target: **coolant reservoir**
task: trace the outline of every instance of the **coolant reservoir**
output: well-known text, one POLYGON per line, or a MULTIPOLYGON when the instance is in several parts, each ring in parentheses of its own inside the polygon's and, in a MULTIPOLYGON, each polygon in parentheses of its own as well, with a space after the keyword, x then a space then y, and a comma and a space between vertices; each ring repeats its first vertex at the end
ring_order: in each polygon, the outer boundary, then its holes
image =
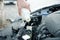
POLYGON ((31 20, 30 17, 30 13, 28 9, 24 8, 22 8, 22 13, 21 11, 22 19, 25 20, 27 22, 29 22, 31 20))

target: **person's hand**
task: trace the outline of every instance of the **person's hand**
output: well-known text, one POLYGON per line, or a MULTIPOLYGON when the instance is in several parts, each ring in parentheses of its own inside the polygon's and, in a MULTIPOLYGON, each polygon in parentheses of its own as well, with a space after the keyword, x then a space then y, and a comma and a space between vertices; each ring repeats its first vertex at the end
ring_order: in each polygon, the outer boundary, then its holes
POLYGON ((28 9, 31 13, 30 6, 26 1, 22 0, 17 0, 18 7, 19 15, 21 15, 21 12, 22 8, 25 8, 28 9))

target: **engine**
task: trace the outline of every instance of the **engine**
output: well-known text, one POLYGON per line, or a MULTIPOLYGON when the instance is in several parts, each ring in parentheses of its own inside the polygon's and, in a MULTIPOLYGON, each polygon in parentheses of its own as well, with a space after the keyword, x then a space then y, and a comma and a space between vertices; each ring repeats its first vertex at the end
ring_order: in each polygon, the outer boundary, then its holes
MULTIPOLYGON (((2 37, 0 35, 0 38, 4 39, 3 38, 7 40, 9 39, 12 40, 60 40, 60 34, 59 36, 60 32, 60 29, 59 31, 60 27, 59 25, 54 26, 52 25, 55 25, 55 24, 51 22, 52 26, 51 24, 50 26, 49 22, 51 21, 48 21, 47 20, 45 20, 47 16, 51 14, 51 13, 54 14, 54 12, 59 11, 60 9, 60 4, 56 4, 58 5, 54 5, 40 9, 36 10, 36 11, 31 13, 31 21, 30 22, 22 21, 22 19, 20 18, 16 20, 13 21, 9 19, 7 20, 10 21, 11 24, 7 26, 10 26, 11 27, 10 31, 11 29, 11 35, 8 36, 8 35, 6 35, 2 37), (46 21, 48 22, 45 24, 46 21), (54 28, 55 28, 55 29, 54 30, 54 28)), ((58 19, 60 18, 55 18, 58 19)), ((59 24, 59 19, 58 22, 59 24)), ((57 22, 56 20, 55 23, 57 22)), ((9 32, 7 33, 9 34, 9 32)), ((55 20, 55 19, 54 18, 54 20, 55 20)), ((7 29, 8 29, 8 28, 7 27, 7 29)))

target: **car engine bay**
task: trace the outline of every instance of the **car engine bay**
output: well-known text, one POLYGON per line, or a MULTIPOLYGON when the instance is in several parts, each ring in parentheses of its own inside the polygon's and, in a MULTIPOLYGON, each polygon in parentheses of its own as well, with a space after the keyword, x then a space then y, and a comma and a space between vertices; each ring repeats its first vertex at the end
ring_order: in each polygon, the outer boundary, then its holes
MULTIPOLYGON (((54 34, 52 34, 52 32, 49 31, 49 29, 45 26, 45 18, 46 18, 46 16, 48 16, 50 14, 60 10, 60 4, 57 4, 57 5, 52 5, 53 6, 45 7, 45 8, 39 9, 31 13, 31 21, 30 22, 22 21, 22 19, 20 18, 13 21, 11 19, 7 19, 7 21, 9 21, 10 23, 9 25, 6 26, 10 26, 10 29, 9 29, 11 31, 10 34, 9 31, 6 31, 5 33, 2 32, 2 33, 0 33, 0 40, 2 40, 2 39, 5 40, 6 39, 6 40, 60 40, 60 34, 59 33, 57 33, 58 34, 58 36, 55 36, 54 34), (6 34, 6 32, 8 32, 8 35, 6 34), (5 34, 3 35, 3 34, 5 34), (2 34, 3 33, 3 34, 2 34), (25 38, 26 37, 26 38, 25 38)), ((58 30, 60 32, 60 30, 57 29, 55 29, 58 30)), ((52 28, 50 30, 52 31, 52 28)), ((0 31, 1 32, 1 30, 0 31)), ((60 18, 59 18, 60 19, 60 18)), ((59 28, 60 29, 60 28, 59 28)), ((6 30, 7 30, 7 29, 6 30)))

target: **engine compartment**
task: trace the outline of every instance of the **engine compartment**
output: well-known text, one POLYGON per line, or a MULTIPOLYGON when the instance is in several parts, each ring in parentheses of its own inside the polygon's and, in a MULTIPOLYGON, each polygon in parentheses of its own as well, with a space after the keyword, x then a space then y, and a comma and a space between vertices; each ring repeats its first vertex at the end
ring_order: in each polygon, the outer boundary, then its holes
MULTIPOLYGON (((31 21, 30 22, 22 21, 22 19, 20 18, 16 20, 12 21, 13 20, 8 19, 11 23, 11 24, 7 26, 11 26, 11 30, 10 28, 12 34, 10 35, 0 36, 0 40, 3 40, 1 39, 6 40, 4 39, 9 40, 7 39, 12 40, 23 40, 25 39, 21 37, 28 35, 26 36, 28 36, 27 39, 28 40, 60 40, 60 37, 55 37, 52 33, 51 35, 51 31, 50 33, 48 28, 47 30, 47 27, 45 25, 45 20, 46 16, 48 16, 50 14, 60 10, 60 4, 56 4, 58 5, 54 5, 40 9, 36 10, 36 11, 31 13, 31 21), (16 29, 14 27, 18 27, 16 29), (32 29, 27 29, 30 28, 32 29), (18 26, 16 26, 16 25, 17 25, 18 26)), ((8 34, 9 34, 9 33, 8 32, 8 34)))

